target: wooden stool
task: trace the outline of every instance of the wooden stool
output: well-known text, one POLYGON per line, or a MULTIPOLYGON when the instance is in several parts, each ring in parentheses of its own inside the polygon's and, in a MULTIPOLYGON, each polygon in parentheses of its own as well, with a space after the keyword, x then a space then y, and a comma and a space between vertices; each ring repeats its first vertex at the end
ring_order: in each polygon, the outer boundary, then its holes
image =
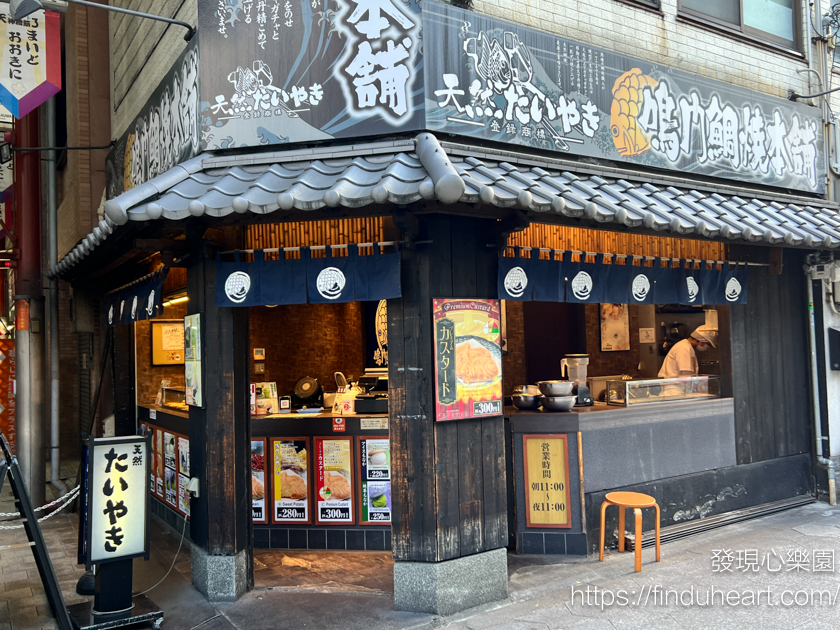
POLYGON ((607 494, 601 506, 601 520, 599 561, 603 561, 604 557, 605 535, 605 520, 606 508, 611 505, 619 507, 619 525, 618 552, 624 552, 625 542, 625 508, 633 508, 635 516, 635 571, 641 573, 642 524, 642 508, 652 507, 656 509, 655 528, 656 561, 660 562, 660 509, 654 497, 640 493, 630 492, 613 492, 607 494))

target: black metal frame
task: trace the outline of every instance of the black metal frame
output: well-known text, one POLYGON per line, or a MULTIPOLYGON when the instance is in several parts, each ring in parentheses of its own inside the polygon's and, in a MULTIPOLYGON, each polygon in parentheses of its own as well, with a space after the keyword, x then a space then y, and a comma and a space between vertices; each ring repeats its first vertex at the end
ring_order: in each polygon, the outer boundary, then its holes
POLYGON ((780 46, 793 51, 802 52, 802 39, 801 32, 802 19, 800 3, 794 0, 793 5, 793 26, 794 40, 788 40, 744 24, 744 17, 743 0, 732 0, 738 2, 738 15, 739 23, 737 24, 720 19, 708 14, 683 6, 683 0, 678 0, 678 14, 697 22, 706 24, 720 30, 731 33, 735 36, 741 35, 765 41, 777 46, 780 46))

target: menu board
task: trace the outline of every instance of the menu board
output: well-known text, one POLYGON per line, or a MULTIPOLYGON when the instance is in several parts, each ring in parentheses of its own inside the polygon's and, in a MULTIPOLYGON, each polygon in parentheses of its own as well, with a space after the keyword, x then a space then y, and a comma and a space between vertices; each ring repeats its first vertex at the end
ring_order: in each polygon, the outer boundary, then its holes
POLYGON ((266 486, 265 461, 266 439, 252 439, 250 443, 252 504, 252 519, 254 523, 268 523, 268 515, 266 509, 266 486))
POLYGON ((178 504, 177 472, 176 471, 177 462, 176 443, 176 438, 174 434, 165 431, 163 435, 164 459, 164 500, 173 507, 177 508, 178 504))
POLYGON ((358 437, 359 449, 359 473, 361 490, 360 495, 360 513, 359 520, 360 524, 391 524, 391 508, 392 504, 391 491, 391 461, 389 437, 358 437))
POLYGON ((272 523, 296 523, 307 524, 311 523, 309 492, 309 438, 286 438, 284 439, 272 439, 273 475, 273 504, 272 523))
POLYGON ((568 449, 567 435, 523 435, 524 473, 527 527, 552 528, 571 528, 568 449))
POLYGON ((314 438, 316 458, 315 463, 315 471, 317 482, 315 519, 317 524, 354 523, 353 498, 353 483, 352 438, 314 438))
POLYGON ((500 301, 495 299, 434 299, 433 304, 436 399, 436 421, 443 421, 502 415, 503 411, 501 332, 501 314, 500 301))
POLYGON ((182 436, 178 436, 177 439, 178 461, 178 469, 179 473, 188 477, 190 476, 190 461, 189 438, 182 436))
POLYGON ((164 441, 163 439, 164 435, 162 429, 154 427, 153 447, 154 453, 155 493, 159 498, 164 498, 164 441))
POLYGON ((187 490, 187 486, 189 482, 189 477, 179 474, 178 477, 178 509, 189 518, 190 514, 190 502, 191 496, 187 490))

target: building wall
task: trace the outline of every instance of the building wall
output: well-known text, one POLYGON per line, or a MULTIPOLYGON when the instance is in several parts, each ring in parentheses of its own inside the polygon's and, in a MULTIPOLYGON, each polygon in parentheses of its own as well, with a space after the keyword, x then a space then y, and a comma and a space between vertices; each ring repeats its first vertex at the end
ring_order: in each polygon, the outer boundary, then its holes
MULTIPOLYGON (((110 67, 113 80, 111 88, 112 113, 111 117, 112 137, 117 138, 123 134, 186 46, 184 39, 186 28, 159 21, 110 12, 109 25, 111 48, 110 67)), ((197 0, 154 0, 140 4, 130 0, 113 0, 112 5, 177 19, 193 25, 197 23, 197 0)))

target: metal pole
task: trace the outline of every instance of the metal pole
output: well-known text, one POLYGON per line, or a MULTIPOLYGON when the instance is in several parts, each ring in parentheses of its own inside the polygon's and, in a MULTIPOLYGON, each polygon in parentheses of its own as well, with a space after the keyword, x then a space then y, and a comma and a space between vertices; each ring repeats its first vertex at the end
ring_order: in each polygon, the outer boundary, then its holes
MULTIPOLYGON (((50 376, 50 423, 51 443, 50 458, 51 470, 50 483, 63 497, 68 491, 68 486, 61 480, 60 471, 59 362, 58 278, 52 276, 49 280, 49 346, 50 376)), ((57 203, 56 180, 56 158, 55 151, 48 151, 47 175, 48 253, 48 269, 53 268, 57 263, 57 203)), ((54 147, 56 142, 56 118, 55 97, 49 99, 46 105, 47 125, 47 146, 54 147)))
MULTIPOLYGON (((17 390, 16 395, 19 432, 18 455, 26 484, 30 491, 33 504, 37 506, 44 503, 45 485, 43 390, 43 335, 40 329, 43 322, 43 299, 41 275, 41 248, 40 159, 38 153, 23 153, 15 156, 15 190, 16 200, 15 225, 20 253, 15 280, 15 298, 17 307, 16 328, 17 390)), ((40 145, 39 111, 35 110, 19 121, 16 126, 17 141, 20 146, 31 147, 40 145)))

